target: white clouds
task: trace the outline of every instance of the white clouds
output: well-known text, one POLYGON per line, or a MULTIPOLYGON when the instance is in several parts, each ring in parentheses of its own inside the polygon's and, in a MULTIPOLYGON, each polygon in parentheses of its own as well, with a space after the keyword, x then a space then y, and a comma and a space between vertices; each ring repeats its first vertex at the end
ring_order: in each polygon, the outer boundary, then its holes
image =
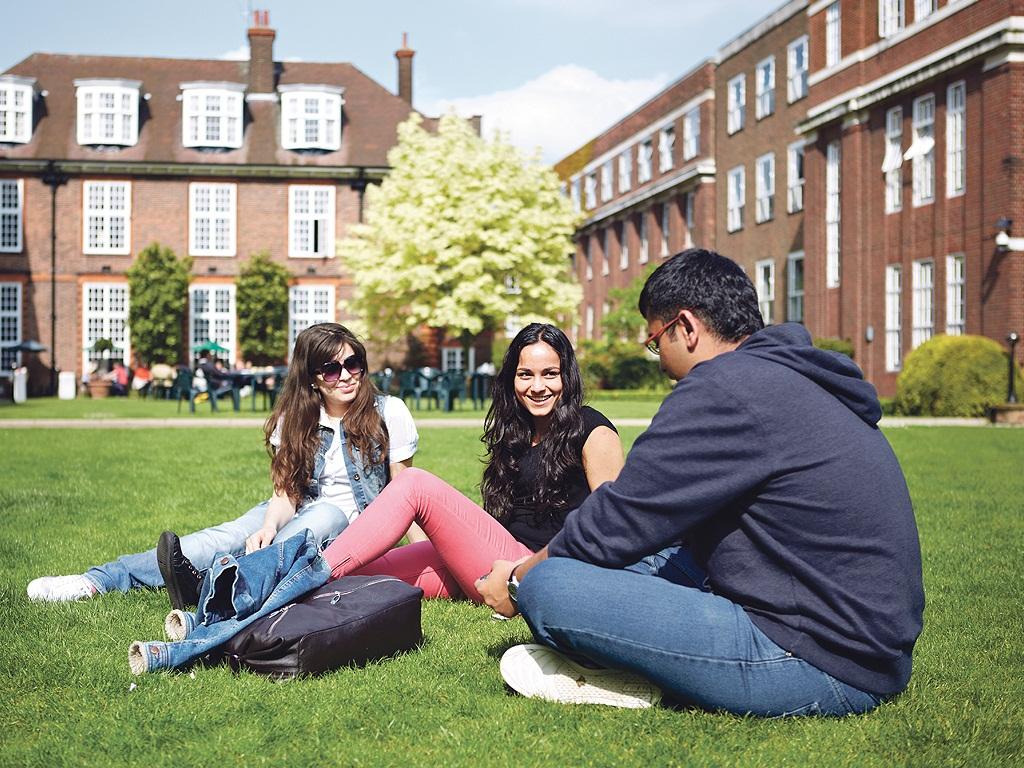
POLYGON ((220 60, 241 61, 245 61, 249 59, 249 47, 248 43, 244 43, 236 48, 220 54, 216 58, 220 60))
POLYGON ((555 162, 629 113, 667 85, 669 78, 664 75, 632 80, 606 79, 589 69, 575 65, 560 65, 514 89, 479 96, 437 100, 421 107, 426 114, 442 114, 453 109, 462 116, 483 114, 483 130, 486 137, 498 130, 507 133, 511 143, 529 152, 540 146, 544 161, 555 162))

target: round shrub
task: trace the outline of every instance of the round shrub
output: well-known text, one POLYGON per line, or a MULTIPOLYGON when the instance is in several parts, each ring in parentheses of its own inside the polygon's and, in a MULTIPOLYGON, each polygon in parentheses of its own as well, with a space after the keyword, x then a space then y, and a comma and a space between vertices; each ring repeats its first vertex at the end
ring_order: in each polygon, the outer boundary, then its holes
POLYGON ((1004 401, 1006 396, 1008 369, 1007 354, 997 342, 981 336, 953 336, 939 335, 921 345, 907 356, 897 382, 897 392, 894 404, 896 414, 911 415, 973 417, 985 415, 988 408, 1004 401))
POLYGON ((813 340, 814 346, 820 349, 838 352, 844 354, 852 359, 854 358, 854 353, 855 349, 853 343, 849 339, 845 339, 829 337, 820 337, 813 340))

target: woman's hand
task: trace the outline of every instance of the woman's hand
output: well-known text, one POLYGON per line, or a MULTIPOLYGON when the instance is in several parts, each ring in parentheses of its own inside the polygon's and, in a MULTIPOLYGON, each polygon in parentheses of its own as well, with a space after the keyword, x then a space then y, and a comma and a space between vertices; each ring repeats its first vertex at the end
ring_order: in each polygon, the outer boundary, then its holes
POLYGON ((250 554, 268 546, 272 543, 277 533, 277 529, 273 527, 269 527, 265 526, 249 537, 246 541, 246 554, 250 554))

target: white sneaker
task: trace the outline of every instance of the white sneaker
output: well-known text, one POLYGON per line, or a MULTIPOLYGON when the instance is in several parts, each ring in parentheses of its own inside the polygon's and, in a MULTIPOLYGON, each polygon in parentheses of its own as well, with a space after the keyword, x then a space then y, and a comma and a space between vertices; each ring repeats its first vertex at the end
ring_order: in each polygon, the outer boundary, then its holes
POLYGON ((503 654, 500 663, 501 674, 507 684, 523 696, 564 703, 597 704, 627 708, 647 708, 659 703, 662 693, 658 688, 639 675, 614 669, 591 669, 581 666, 554 650, 538 644, 526 644, 512 647, 503 654))
POLYGON ((30 582, 27 587, 27 594, 30 600, 38 601, 57 602, 77 601, 90 598, 96 595, 97 591, 90 581, 82 575, 70 575, 66 576, 40 577, 30 582))

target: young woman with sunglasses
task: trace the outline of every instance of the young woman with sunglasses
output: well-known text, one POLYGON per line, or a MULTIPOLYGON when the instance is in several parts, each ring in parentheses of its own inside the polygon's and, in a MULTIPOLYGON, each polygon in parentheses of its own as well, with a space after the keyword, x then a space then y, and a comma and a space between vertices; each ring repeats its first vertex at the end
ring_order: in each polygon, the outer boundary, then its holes
MULTIPOLYGON (((180 538, 165 532, 157 549, 124 556, 79 575, 35 579, 27 588, 30 599, 58 601, 86 599, 105 592, 164 586, 162 571, 189 561, 198 569, 208 568, 217 554, 228 552, 238 555, 267 546, 276 538, 286 538, 309 528, 322 543, 334 538, 374 500, 388 481, 410 465, 419 441, 413 418, 402 400, 379 394, 366 373, 366 349, 347 328, 331 322, 308 327, 298 335, 281 395, 265 425, 265 441, 271 453, 272 497, 234 520, 180 538)), ((189 602, 195 596, 168 588, 176 608, 189 602)))
MULTIPOLYGON (((581 378, 571 343, 560 330, 551 325, 534 323, 521 330, 511 343, 494 383, 493 401, 486 418, 483 439, 488 454, 482 482, 483 508, 434 475, 419 469, 405 469, 323 553, 335 578, 349 574, 389 574, 422 588, 427 597, 465 597, 481 603, 475 583, 498 559, 523 560, 545 546, 561 527, 565 519, 599 484, 615 479, 623 464, 622 446, 615 428, 602 414, 584 405, 581 378), (412 524, 418 524, 428 539, 394 548, 412 524)), ((180 581, 189 592, 199 592, 191 570, 181 567, 168 581, 180 581)))

